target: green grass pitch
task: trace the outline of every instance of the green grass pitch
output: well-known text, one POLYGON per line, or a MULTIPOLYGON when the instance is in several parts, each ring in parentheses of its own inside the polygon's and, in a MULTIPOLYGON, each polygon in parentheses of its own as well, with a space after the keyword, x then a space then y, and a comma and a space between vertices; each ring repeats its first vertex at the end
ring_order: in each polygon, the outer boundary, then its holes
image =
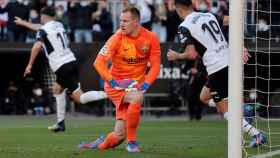
MULTIPOLYGON (((125 149, 125 143, 115 149, 104 152, 89 150, 78 152, 75 147, 82 141, 93 140, 103 133, 105 134, 113 129, 114 118, 72 117, 66 120, 67 129, 65 133, 54 134, 47 130, 47 126, 52 124, 54 120, 53 116, 44 117, 26 116, 0 116, 0 158, 90 158, 166 158, 227 158, 227 127, 225 121, 208 121, 192 122, 181 119, 143 119, 138 133, 138 137, 142 152, 134 154, 127 153, 125 149)), ((254 152, 257 150, 249 150, 249 152, 254 152)))

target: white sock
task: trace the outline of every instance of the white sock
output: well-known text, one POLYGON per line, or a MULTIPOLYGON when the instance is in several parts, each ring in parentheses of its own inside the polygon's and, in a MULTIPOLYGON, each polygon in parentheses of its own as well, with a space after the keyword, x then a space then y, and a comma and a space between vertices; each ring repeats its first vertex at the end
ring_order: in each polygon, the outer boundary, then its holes
POLYGON ((106 98, 107 98, 107 96, 105 92, 103 91, 90 91, 83 93, 80 97, 80 103, 83 104, 93 101, 100 100, 106 98))
MULTIPOLYGON (((258 130, 259 129, 257 129, 250 124, 243 118, 242 121, 243 119, 242 126, 242 130, 243 132, 247 132, 251 137, 260 133, 258 130)), ((229 116, 228 112, 226 112, 224 113, 224 117, 227 121, 228 119, 228 114, 229 116)))
POLYGON ((65 119, 66 103, 66 94, 65 89, 61 94, 55 95, 56 102, 57 106, 57 121, 58 123, 64 120, 65 119))
POLYGON ((243 132, 247 132, 251 137, 260 133, 258 129, 257 129, 246 121, 247 120, 243 119, 243 123, 242 128, 243 132))
POLYGON ((213 99, 210 99, 208 103, 208 106, 211 107, 216 107, 216 104, 213 99))

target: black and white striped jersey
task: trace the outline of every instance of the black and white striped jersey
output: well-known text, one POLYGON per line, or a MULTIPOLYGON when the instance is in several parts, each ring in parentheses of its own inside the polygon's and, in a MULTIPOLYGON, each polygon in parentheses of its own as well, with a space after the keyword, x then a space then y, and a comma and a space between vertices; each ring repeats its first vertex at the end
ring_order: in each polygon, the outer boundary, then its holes
POLYGON ((62 65, 76 60, 75 56, 74 55, 69 46, 69 41, 65 30, 62 23, 55 21, 50 21, 41 27, 37 33, 36 38, 38 40, 42 41, 45 54, 49 61, 50 66, 51 68, 54 72, 62 66, 62 65))
POLYGON ((208 75, 212 74, 220 70, 228 65, 229 59, 229 51, 228 44, 225 38, 221 29, 218 21, 215 16, 210 13, 193 12, 186 17, 183 22, 179 25, 178 32, 181 43, 186 45, 193 44, 198 52, 202 58, 203 62, 207 69, 208 75))

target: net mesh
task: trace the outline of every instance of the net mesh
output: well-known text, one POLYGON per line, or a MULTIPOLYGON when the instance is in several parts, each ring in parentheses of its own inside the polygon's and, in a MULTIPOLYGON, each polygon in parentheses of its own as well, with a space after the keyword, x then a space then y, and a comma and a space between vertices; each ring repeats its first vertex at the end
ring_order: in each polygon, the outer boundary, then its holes
POLYGON ((279 40, 280 28, 280 10, 276 8, 280 5, 279 0, 246 0, 245 8, 246 10, 245 27, 245 32, 244 36, 245 44, 252 56, 248 64, 244 66, 244 99, 246 110, 251 110, 251 112, 246 119, 267 136, 268 143, 255 149, 248 148, 248 144, 251 138, 244 134, 244 144, 243 149, 244 153, 244 157, 280 157, 280 82, 280 72, 279 74, 280 66, 279 40))

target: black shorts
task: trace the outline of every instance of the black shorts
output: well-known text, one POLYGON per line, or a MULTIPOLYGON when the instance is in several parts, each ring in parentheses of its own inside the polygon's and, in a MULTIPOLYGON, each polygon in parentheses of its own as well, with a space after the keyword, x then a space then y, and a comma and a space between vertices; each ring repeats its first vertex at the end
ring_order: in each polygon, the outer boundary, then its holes
POLYGON ((79 88, 80 88, 78 74, 78 67, 76 61, 72 61, 72 62, 67 63, 63 65, 55 72, 56 76, 56 82, 64 88, 66 88, 69 90, 67 91, 71 93, 73 92, 79 88))
POLYGON ((212 96, 215 102, 219 102, 224 99, 228 98, 228 67, 226 67, 210 75, 207 82, 206 86, 211 89, 210 90, 212 96))

